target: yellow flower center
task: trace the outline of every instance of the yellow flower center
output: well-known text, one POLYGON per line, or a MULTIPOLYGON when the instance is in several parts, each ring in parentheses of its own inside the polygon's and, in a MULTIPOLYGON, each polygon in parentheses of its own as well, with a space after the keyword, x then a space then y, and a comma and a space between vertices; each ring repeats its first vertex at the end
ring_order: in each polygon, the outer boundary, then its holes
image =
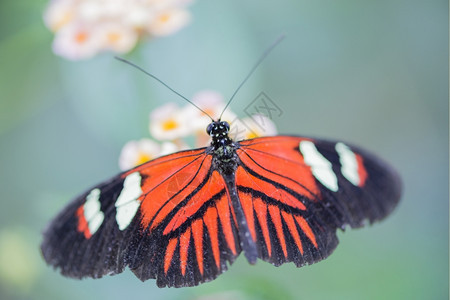
POLYGON ((178 127, 178 123, 172 119, 170 119, 166 121, 162 124, 162 128, 166 131, 169 131, 174 129, 178 127))
POLYGON ((163 14, 159 16, 159 20, 161 23, 165 23, 166 22, 170 19, 170 15, 168 14, 163 14))
POLYGON ((85 32, 78 32, 75 36, 75 41, 80 44, 82 44, 87 41, 88 37, 88 34, 85 32))
POLYGON ((136 162, 136 166, 140 165, 151 160, 152 159, 153 159, 150 155, 141 152, 140 154, 139 152, 136 162))
POLYGON ((121 35, 119 33, 115 32, 111 32, 107 34, 107 38, 110 43, 114 43, 118 42, 121 38, 121 35))
POLYGON ((250 132, 246 135, 246 139, 251 139, 259 137, 259 135, 255 132, 252 131, 250 132))
POLYGON ((203 110, 209 115, 214 118, 215 116, 214 117, 215 112, 214 109, 210 108, 207 108, 203 110))

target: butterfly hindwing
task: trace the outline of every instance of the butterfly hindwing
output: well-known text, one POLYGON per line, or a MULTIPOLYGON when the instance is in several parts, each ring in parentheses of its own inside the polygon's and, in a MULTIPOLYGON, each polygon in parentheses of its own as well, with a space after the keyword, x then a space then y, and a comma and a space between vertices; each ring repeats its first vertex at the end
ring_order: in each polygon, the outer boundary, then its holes
POLYGON ((384 218, 395 206, 399 198, 401 186, 398 176, 383 162, 369 153, 343 143, 298 137, 278 136, 262 138, 240 142, 240 147, 237 151, 239 158, 239 166, 236 172, 236 184, 242 206, 244 210, 251 235, 258 246, 259 257, 276 265, 292 261, 298 266, 315 262, 327 257, 337 245, 336 229, 348 225, 359 228, 367 220, 371 222, 384 218))

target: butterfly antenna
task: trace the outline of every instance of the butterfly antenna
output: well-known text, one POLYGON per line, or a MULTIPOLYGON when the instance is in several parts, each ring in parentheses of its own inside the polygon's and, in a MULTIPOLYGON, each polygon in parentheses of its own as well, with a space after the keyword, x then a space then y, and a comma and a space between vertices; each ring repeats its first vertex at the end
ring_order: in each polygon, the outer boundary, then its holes
POLYGON ((176 91, 160 79, 154 75, 148 72, 142 68, 135 64, 127 60, 120 57, 115 56, 115 60, 116 59, 129 65, 137 69, 156 80, 168 89, 191 104, 198 109, 203 113, 209 117, 213 122, 215 120, 206 112, 190 100, 176 91))
POLYGON ((285 37, 285 35, 282 35, 276 39, 276 41, 271 44, 264 52, 244 79, 238 87, 233 94, 225 107, 222 112, 219 118, 220 121, 221 119, 223 114, 234 98, 235 96, 241 88, 245 83, 251 76, 257 68, 268 55, 277 45, 281 43, 281 42, 285 37))

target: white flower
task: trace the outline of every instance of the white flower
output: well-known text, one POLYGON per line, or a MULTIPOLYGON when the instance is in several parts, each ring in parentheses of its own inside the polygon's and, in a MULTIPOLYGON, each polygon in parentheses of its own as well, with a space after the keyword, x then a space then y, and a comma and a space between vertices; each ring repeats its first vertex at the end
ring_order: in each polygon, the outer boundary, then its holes
POLYGON ((97 30, 83 26, 79 24, 71 24, 66 26, 57 32, 53 44, 53 51, 57 54, 65 57, 69 59, 74 60, 85 58, 89 58, 95 55, 101 49, 103 45, 101 36, 97 30))
POLYGON ((176 144, 171 142, 163 142, 161 145, 159 156, 162 156, 174 153, 181 150, 186 150, 184 149, 189 148, 183 143, 179 143, 179 145, 176 144))
POLYGON ((95 22, 104 16, 105 7, 102 5, 102 1, 80 1, 75 8, 77 19, 82 22, 95 22))
POLYGON ((149 139, 144 139, 137 141, 131 141, 126 144, 122 149, 119 159, 119 166, 121 170, 125 171, 151 160, 164 155, 168 154, 173 153, 179 150, 175 144, 168 142, 166 142, 161 145, 154 141, 149 139))
POLYGON ((129 52, 135 45, 137 41, 138 37, 136 32, 130 28, 114 23, 108 23, 101 26, 99 30, 102 36, 103 48, 112 50, 116 52, 121 53, 129 52))
POLYGON ((147 25, 154 17, 154 12, 146 9, 141 6, 143 5, 139 6, 135 6, 128 8, 128 12, 125 17, 124 15, 123 22, 123 23, 133 28, 138 32, 146 31, 145 30, 145 29, 147 25))
POLYGON ((45 12, 43 17, 45 22, 46 26, 54 32, 56 32, 63 27, 70 23, 74 18, 75 11, 74 10, 74 4, 72 0, 60 0, 58 1, 52 1, 45 12))
POLYGON ((174 9, 170 10, 164 11, 155 16, 153 20, 149 23, 147 28, 148 32, 154 36, 164 36, 169 35, 179 30, 187 24, 190 20, 190 14, 186 10, 178 9, 174 9))
POLYGON ((236 140, 242 140, 265 136, 271 136, 277 134, 277 130, 275 125, 270 119, 265 116, 261 114, 256 114, 249 117, 242 119, 236 119, 231 125, 230 133, 230 137, 236 140))
MULTIPOLYGON (((191 128, 191 132, 196 136, 196 147, 202 147, 207 146, 210 142, 210 137, 207 135, 206 130, 207 126, 211 123, 211 119, 216 120, 220 117, 226 105, 221 94, 212 90, 206 90, 196 93, 191 101, 210 116, 208 116, 192 105, 188 104, 185 107, 183 112, 189 120, 189 127, 191 128)), ((232 121, 238 117, 228 108, 223 114, 221 120, 226 121, 231 124, 232 121)))
POLYGON ((190 134, 190 128, 188 124, 188 118, 183 112, 175 103, 169 103, 158 108, 151 112, 150 117, 150 123, 149 127, 150 133, 155 139, 162 141, 167 141, 165 140, 173 141, 178 139, 183 138, 190 134))
POLYGON ((46 26, 55 33, 54 49, 56 54, 72 59, 81 59, 88 58, 100 52, 111 50, 121 53, 130 51, 136 44, 139 39, 148 36, 162 36, 172 34, 186 25, 190 19, 190 13, 184 9, 191 1, 180 0, 74 0, 52 0, 44 13, 44 19, 46 26), (73 31, 82 28, 90 34, 99 32, 99 39, 94 47, 87 43, 82 43, 84 47, 80 47, 80 43, 73 43, 73 31))
POLYGON ((222 111, 225 106, 222 95, 214 91, 210 90, 206 90, 195 93, 192 98, 192 102, 209 115, 206 115, 196 107, 190 104, 186 104, 182 112, 191 120, 190 126, 193 131, 200 131, 204 132, 208 124, 211 123, 211 118, 215 120, 218 119, 222 111))

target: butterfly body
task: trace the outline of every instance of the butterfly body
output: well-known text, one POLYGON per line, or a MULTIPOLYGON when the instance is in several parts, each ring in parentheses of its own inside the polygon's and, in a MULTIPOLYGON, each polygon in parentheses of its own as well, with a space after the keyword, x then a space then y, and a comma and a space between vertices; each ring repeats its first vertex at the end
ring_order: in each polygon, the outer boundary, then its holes
POLYGON ((41 248, 45 260, 68 276, 79 278, 121 273, 127 265, 141 280, 156 278, 158 286, 191 286, 217 278, 242 252, 252 265, 259 258, 277 266, 292 261, 298 266, 314 263, 327 257, 337 245, 336 229, 347 226, 356 227, 382 219, 393 210, 400 198, 401 184, 398 174, 385 163, 366 151, 344 143, 292 136, 275 136, 235 142, 228 136, 229 126, 227 122, 215 121, 208 126, 207 131, 212 140, 210 147, 179 152, 153 160, 121 174, 79 196, 54 219, 45 232, 41 248))

